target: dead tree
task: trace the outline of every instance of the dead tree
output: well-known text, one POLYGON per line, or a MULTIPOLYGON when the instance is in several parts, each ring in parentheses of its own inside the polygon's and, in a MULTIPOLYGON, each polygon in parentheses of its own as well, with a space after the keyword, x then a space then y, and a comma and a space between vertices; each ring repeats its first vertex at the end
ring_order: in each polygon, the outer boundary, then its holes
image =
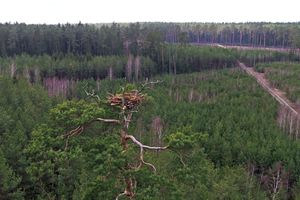
POLYGON ((10 77, 13 78, 16 76, 16 70, 17 72, 16 64, 14 63, 12 63, 10 67, 10 77))
POLYGON ((163 132, 163 128, 164 124, 162 120, 159 116, 157 116, 152 119, 151 128, 153 132, 154 132, 157 137, 158 140, 156 144, 161 145, 161 143, 163 132))
POLYGON ((126 67, 126 79, 129 81, 133 80, 132 79, 132 72, 133 60, 133 56, 134 55, 130 54, 129 53, 126 67))
MULTIPOLYGON (((167 146, 163 147, 149 146, 142 143, 134 136, 130 134, 128 130, 130 124, 132 120, 133 113, 137 112, 137 109, 141 103, 141 102, 145 100, 145 96, 142 92, 148 85, 153 84, 159 83, 159 80, 154 82, 147 82, 143 84, 140 90, 135 90, 127 91, 123 90, 123 92, 109 95, 106 100, 106 103, 113 107, 119 108, 120 112, 120 119, 112 119, 96 118, 84 124, 79 125, 79 126, 72 130, 67 132, 64 136, 67 140, 71 137, 79 135, 91 124, 95 122, 99 122, 115 124, 120 126, 120 138, 121 144, 123 148, 123 152, 126 152, 128 150, 129 140, 139 148, 139 155, 137 164, 127 163, 124 169, 127 170, 138 170, 145 165, 151 168, 156 173, 156 169, 154 165, 144 160, 144 154, 145 150, 150 150, 155 151, 164 150, 168 148, 167 146)), ((124 180, 126 186, 123 192, 119 194, 116 198, 117 199, 122 196, 126 196, 131 199, 135 194, 136 180, 131 177, 125 177, 124 180)), ((100 97, 93 92, 92 93, 86 92, 87 95, 94 98, 98 101, 101 101, 100 97)), ((67 147, 67 141, 65 146, 67 147)))
POLYGON ((274 200, 277 199, 278 196, 281 189, 284 188, 287 190, 289 186, 289 179, 287 171, 286 173, 281 163, 279 162, 277 163, 276 163, 274 167, 269 169, 261 178, 261 182, 263 186, 268 192, 270 199, 274 200))
POLYGON ((135 76, 135 81, 138 81, 140 76, 141 67, 141 63, 140 59, 141 60, 139 55, 137 55, 134 60, 134 64, 135 76))

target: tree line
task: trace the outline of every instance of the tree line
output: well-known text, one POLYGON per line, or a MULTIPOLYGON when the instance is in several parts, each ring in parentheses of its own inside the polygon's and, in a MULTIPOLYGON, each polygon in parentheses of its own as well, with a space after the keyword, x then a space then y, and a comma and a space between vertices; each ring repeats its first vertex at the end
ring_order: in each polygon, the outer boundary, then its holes
POLYGON ((158 74, 162 74, 166 73, 173 74, 186 73, 198 71, 205 69, 214 69, 234 66, 236 58, 234 54, 229 50, 211 47, 199 47, 188 45, 177 45, 161 44, 158 48, 152 50, 150 56, 143 56, 143 54, 136 54, 130 53, 126 56, 122 55, 117 56, 113 55, 105 56, 77 56, 73 55, 61 56, 53 56, 47 55, 31 56, 27 54, 17 55, 13 57, 4 57, 0 58, 0 73, 8 75, 12 77, 25 77, 31 82, 39 82, 46 78, 53 77, 60 79, 78 80, 89 79, 99 80, 107 78, 111 80, 118 78, 125 78, 129 81, 135 80, 136 81, 152 77, 158 74))
POLYGON ((123 46, 119 25, 115 24, 111 26, 104 26, 98 29, 91 25, 81 23, 74 25, 69 24, 47 25, 41 25, 11 24, 5 23, 7 24, 0 24, 0 56, 11 56, 26 53, 30 55, 40 55, 44 54, 53 55, 64 55, 68 54, 83 55, 104 55, 111 54, 118 55, 122 54, 123 46))
POLYGON ((180 43, 184 42, 193 43, 218 43, 232 45, 258 46, 267 47, 299 47, 300 31, 299 23, 266 23, 262 22, 260 23, 146 23, 145 26, 154 27, 160 30, 163 34, 165 41, 173 43, 180 43))
POLYGON ((217 43, 235 45, 241 45, 271 47, 299 47, 300 39, 299 23, 141 23, 119 24, 114 23, 110 24, 69 24, 47 25, 43 24, 37 25, 27 25, 23 23, 6 23, 0 25, 0 56, 9 56, 18 55, 24 53, 31 55, 40 55, 44 54, 53 55, 65 55, 69 54, 80 55, 118 55, 127 54, 129 50, 135 54, 139 53, 138 48, 153 48, 161 42, 176 43, 217 43))

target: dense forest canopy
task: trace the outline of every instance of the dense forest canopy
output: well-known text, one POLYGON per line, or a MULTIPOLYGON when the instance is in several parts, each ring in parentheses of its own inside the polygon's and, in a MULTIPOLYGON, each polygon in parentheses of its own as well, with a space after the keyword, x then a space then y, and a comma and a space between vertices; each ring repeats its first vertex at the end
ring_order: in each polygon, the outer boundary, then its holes
MULTIPOLYGON (((254 199, 277 198, 290 199, 299 195, 299 149, 299 142, 285 136, 276 124, 275 118, 277 106, 274 100, 259 87, 256 82, 237 69, 226 69, 218 71, 210 71, 187 75, 157 77, 164 82, 148 92, 152 99, 144 105, 133 121, 130 130, 137 138, 150 145, 171 144, 174 149, 156 154, 146 153, 145 158, 157 166, 157 174, 153 174, 146 168, 132 174, 137 182, 136 199, 212 199, 221 198, 254 199), (276 189, 270 185, 277 182, 281 185, 276 189), (281 174, 278 180, 272 180, 277 173, 281 174)), ((2 163, 5 167, 1 171, 7 185, 1 186, 1 196, 12 199, 43 199, 47 198, 84 199, 113 199, 124 188, 122 180, 124 159, 128 159, 121 151, 117 137, 117 127, 107 125, 96 124, 88 129, 79 137, 69 139, 67 151, 61 134, 92 116, 103 117, 113 117, 118 115, 106 107, 101 107, 79 90, 78 97, 86 100, 75 100, 63 102, 48 112, 49 108, 58 100, 48 100, 45 92, 38 86, 32 88, 27 81, 6 79, 1 78, 1 93, 10 94, 1 97, 1 105, 5 112, 1 118, 1 124, 4 129, 1 135, 2 163), (34 113, 35 119, 28 117, 34 113)), ((101 99, 124 84, 125 80, 104 80, 96 91, 101 99)), ((82 85, 88 84, 88 89, 96 88, 96 81, 84 81, 82 85)), ((134 156, 134 148, 128 156, 134 156)))
POLYGON ((293 136, 285 134, 292 126, 278 126, 280 106, 255 81, 235 66, 239 61, 264 73, 273 85, 286 92, 288 97, 297 104, 300 98, 299 71, 300 23, 136 23, 32 25, 7 23, 0 26, 0 200, 38 199, 74 199, 82 200, 126 198, 145 199, 285 199, 296 199, 300 197, 300 142, 293 136), (141 148, 141 143, 157 148, 155 153, 141 148), (120 137, 120 126, 127 123, 126 134, 120 137), (131 113, 125 110, 132 107, 132 101, 140 106, 131 113), (144 88, 142 84, 151 82, 160 83, 144 88), (228 48, 226 46, 248 46, 244 49, 228 48), (98 123, 94 121, 112 122, 116 124, 98 123), (132 99, 128 105, 126 98, 132 99), (139 160, 142 164, 135 166, 139 160))
POLYGON ((286 93, 290 100, 298 104, 300 103, 300 84, 299 80, 300 74, 300 64, 295 62, 275 62, 271 63, 261 63, 255 67, 259 72, 264 72, 273 85, 278 88, 282 89, 286 93))
POLYGON ((11 56, 23 53, 34 55, 48 54, 51 55, 71 54, 80 55, 119 55, 125 53, 122 47, 131 48, 134 52, 138 46, 142 44, 147 45, 153 45, 163 41, 171 43, 217 43, 235 45, 262 46, 267 47, 299 47, 300 36, 299 29, 300 31, 299 23, 141 23, 119 24, 115 23, 109 24, 75 24, 39 25, 13 24, 8 23, 4 24, 0 24, 0 56, 11 56))

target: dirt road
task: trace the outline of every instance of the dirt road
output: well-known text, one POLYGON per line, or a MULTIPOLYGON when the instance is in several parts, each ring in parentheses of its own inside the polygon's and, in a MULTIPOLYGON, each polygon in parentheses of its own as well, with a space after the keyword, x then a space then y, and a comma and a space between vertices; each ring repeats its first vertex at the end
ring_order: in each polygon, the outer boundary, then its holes
POLYGON ((284 52, 289 53, 287 52, 292 52, 298 55, 300 55, 300 50, 299 48, 295 49, 287 47, 285 48, 275 47, 271 47, 253 46, 246 46, 240 45, 242 46, 236 45, 224 45, 217 43, 191 43, 192 45, 199 46, 206 46, 219 47, 229 49, 247 50, 264 50, 280 52, 284 52))
POLYGON ((300 111, 300 105, 297 105, 293 103, 286 97, 284 92, 276 88, 272 87, 272 86, 268 80, 265 77, 264 73, 260 73, 255 71, 254 69, 250 67, 246 67, 243 63, 239 62, 238 64, 240 68, 241 68, 246 71, 249 75, 253 76, 262 87, 269 93, 282 105, 286 106, 292 112, 296 115, 299 115, 300 111))

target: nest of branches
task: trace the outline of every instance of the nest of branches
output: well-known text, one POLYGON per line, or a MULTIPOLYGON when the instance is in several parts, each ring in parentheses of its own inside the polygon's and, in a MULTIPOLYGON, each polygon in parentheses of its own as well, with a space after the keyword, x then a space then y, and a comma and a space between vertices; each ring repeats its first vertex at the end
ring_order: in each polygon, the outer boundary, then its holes
POLYGON ((143 99, 144 101, 145 95, 139 92, 140 91, 133 90, 133 91, 121 93, 119 94, 112 94, 107 97, 108 102, 111 106, 115 106, 119 107, 124 110, 131 110, 136 107, 140 104, 143 99))

